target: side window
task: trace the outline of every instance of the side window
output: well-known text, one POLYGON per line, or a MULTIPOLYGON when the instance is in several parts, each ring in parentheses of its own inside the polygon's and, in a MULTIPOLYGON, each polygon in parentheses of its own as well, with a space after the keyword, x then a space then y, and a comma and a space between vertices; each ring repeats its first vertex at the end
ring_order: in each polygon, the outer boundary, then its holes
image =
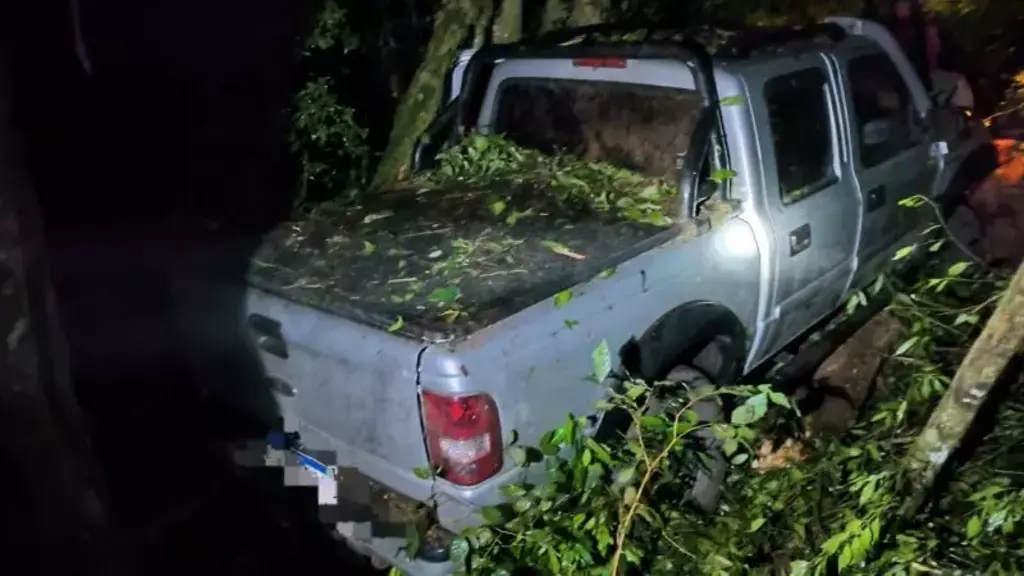
POLYGON ((833 137, 826 90, 827 78, 821 68, 810 68, 770 79, 765 85, 764 92, 767 105, 781 195, 784 204, 790 204, 810 195, 831 183, 835 177, 833 165, 833 137))
POLYGON ((886 54, 874 54, 850 59, 847 71, 855 115, 856 138, 859 143, 860 161, 863 168, 870 168, 880 164, 917 144, 913 133, 911 121, 914 111, 908 88, 895 66, 886 54))

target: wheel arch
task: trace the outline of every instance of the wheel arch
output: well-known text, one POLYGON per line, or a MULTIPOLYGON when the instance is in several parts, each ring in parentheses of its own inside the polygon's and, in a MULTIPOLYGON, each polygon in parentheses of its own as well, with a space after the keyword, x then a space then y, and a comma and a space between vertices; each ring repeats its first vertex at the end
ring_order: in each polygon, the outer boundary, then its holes
POLYGON ((665 313, 649 326, 641 336, 631 338, 619 349, 623 369, 630 375, 649 381, 661 380, 675 367, 691 359, 710 344, 721 345, 713 342, 716 338, 724 337, 722 369, 719 374, 708 374, 716 382, 734 382, 741 374, 748 349, 748 331, 739 318, 730 308, 720 303, 706 300, 698 300, 683 304, 665 313))

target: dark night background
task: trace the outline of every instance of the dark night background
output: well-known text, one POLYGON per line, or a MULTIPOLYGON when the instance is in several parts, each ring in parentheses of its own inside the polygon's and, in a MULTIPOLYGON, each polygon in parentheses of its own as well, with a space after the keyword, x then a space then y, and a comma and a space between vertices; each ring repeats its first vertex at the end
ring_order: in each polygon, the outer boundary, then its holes
POLYGON ((211 288, 223 280, 239 280, 254 242, 289 206, 290 178, 282 113, 294 91, 294 39, 300 31, 300 3, 283 0, 168 1, 82 0, 79 9, 91 74, 76 55, 72 6, 65 1, 18 2, 17 34, 9 38, 15 60, 15 117, 26 138, 30 169, 44 211, 54 284, 69 344, 73 373, 108 478, 115 525, 110 544, 86 551, 34 549, 19 543, 13 573, 85 572, 75 553, 98 555, 114 573, 155 575, 192 573, 269 574, 339 566, 338 548, 315 517, 315 496, 310 490, 281 490, 280 470, 256 482, 235 477, 210 441, 263 431, 204 401, 203 388, 231 381, 273 410, 256 365, 233 328, 242 309, 238 291, 211 288))

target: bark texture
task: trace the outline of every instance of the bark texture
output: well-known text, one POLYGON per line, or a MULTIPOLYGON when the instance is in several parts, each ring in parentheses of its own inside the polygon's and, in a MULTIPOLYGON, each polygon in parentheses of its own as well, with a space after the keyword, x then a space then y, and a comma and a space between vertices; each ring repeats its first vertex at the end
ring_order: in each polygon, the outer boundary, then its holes
POLYGON ((996 382, 1003 374, 1007 366, 1024 344, 1024 265, 1016 271, 997 308, 972 346, 953 379, 949 389, 931 415, 928 422, 911 447, 907 461, 908 487, 912 495, 905 512, 914 513, 925 499, 936 478, 969 430, 977 414, 996 382))
POLYGON ((492 36, 495 44, 505 44, 519 41, 522 35, 523 15, 523 10, 522 0, 502 0, 494 21, 492 36))
POLYGON ((610 11, 610 0, 545 0, 541 31, 545 32, 565 27, 579 27, 599 24, 605 21, 610 11))
POLYGON ((433 33, 427 47, 424 59, 399 103, 388 143, 372 183, 373 188, 385 187, 409 176, 412 154, 417 140, 435 116, 439 106, 446 74, 453 62, 459 47, 466 38, 470 31, 478 29, 481 21, 487 21, 490 3, 486 0, 444 0, 436 16, 433 33))

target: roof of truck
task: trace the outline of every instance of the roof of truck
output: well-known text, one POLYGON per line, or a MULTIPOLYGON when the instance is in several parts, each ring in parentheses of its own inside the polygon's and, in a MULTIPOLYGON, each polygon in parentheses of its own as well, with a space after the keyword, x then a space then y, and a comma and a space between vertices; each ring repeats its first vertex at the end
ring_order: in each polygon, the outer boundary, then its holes
POLYGON ((569 46, 585 44, 594 45, 638 45, 650 44, 665 45, 680 44, 699 45, 713 58, 721 60, 751 59, 805 50, 809 45, 825 48, 839 44, 872 45, 871 41, 848 33, 841 26, 831 23, 811 23, 803 26, 787 27, 709 25, 678 27, 646 24, 597 26, 560 30, 526 42, 533 46, 569 46))

